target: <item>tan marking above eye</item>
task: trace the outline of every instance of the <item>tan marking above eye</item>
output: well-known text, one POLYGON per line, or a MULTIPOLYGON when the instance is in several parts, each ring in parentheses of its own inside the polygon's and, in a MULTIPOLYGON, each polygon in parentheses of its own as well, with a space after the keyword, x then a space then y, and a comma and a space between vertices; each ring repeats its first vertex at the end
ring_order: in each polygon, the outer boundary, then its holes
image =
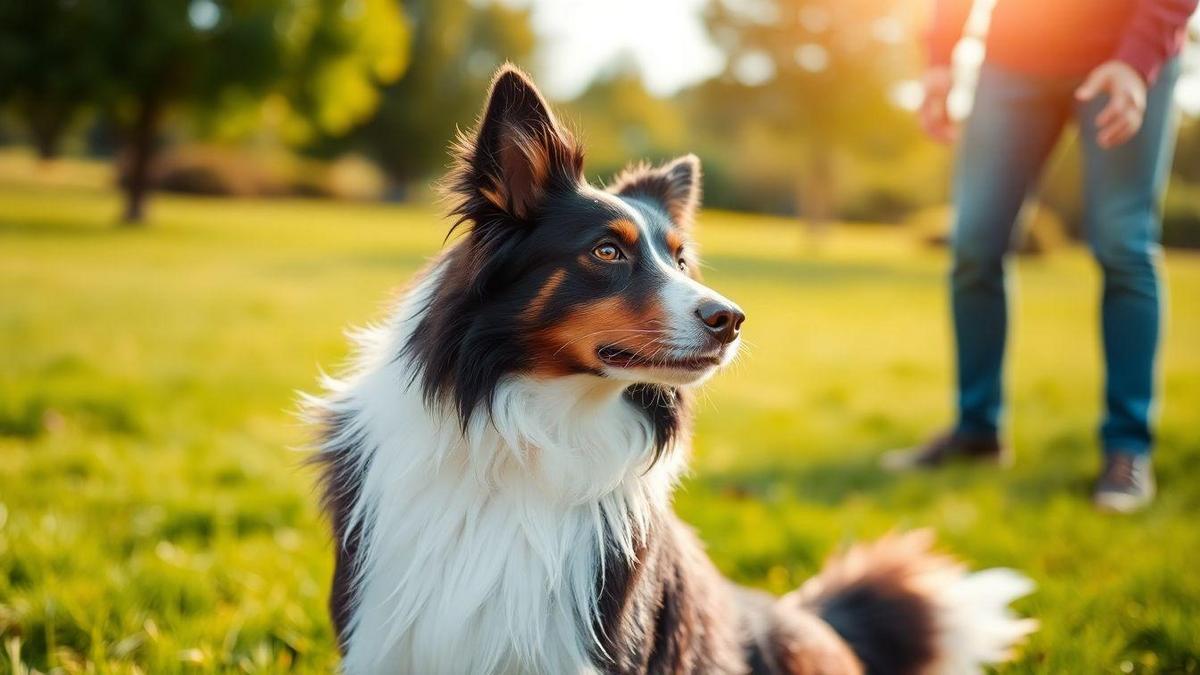
POLYGON ((631 247, 635 246, 639 238, 640 231, 637 225, 628 219, 620 218, 609 222, 609 228, 618 239, 624 244, 631 247))
POLYGON ((666 234, 666 241, 668 248, 672 255, 678 255, 685 245, 685 238, 677 229, 671 229, 666 234))

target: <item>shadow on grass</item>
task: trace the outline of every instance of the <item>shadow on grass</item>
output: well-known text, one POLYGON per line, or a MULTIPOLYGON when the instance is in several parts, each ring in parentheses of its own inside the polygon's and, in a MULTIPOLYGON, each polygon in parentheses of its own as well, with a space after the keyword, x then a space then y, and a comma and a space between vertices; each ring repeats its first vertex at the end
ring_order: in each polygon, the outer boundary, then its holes
POLYGON ((825 461, 816 463, 796 464, 773 463, 750 468, 696 475, 692 482, 703 490, 737 499, 749 499, 770 502, 784 496, 827 506, 836 506, 849 497, 862 494, 882 495, 891 490, 898 477, 878 469, 873 462, 856 459, 844 461, 825 461))
POLYGON ((1094 474, 1080 467, 1078 457, 1040 463, 1018 469, 1004 469, 990 466, 955 465, 932 471, 901 473, 888 472, 878 465, 878 454, 872 454, 837 460, 824 460, 805 464, 777 463, 765 464, 745 469, 696 474, 692 482, 701 490, 738 500, 755 500, 770 502, 788 499, 832 508, 845 504, 848 500, 866 498, 880 506, 910 509, 929 505, 945 494, 958 494, 967 498, 981 486, 993 484, 1003 492, 1006 500, 1026 506, 1045 505, 1067 494, 1087 500, 1094 474))
POLYGON ((0 219, 0 236, 17 236, 23 238, 104 237, 139 232, 141 228, 121 226, 114 215, 111 219, 95 218, 88 219, 70 218, 42 218, 0 219))
POLYGON ((1026 505, 1045 505, 1063 495, 1072 495, 1084 500, 1089 499, 1094 475, 1082 472, 1076 467, 1069 468, 1049 466, 1040 466, 1031 471, 1027 471, 1009 481, 1007 492, 1013 501, 1026 505))
POLYGON ((881 282, 921 285, 940 284, 944 282, 944 275, 926 270, 910 269, 885 264, 854 262, 844 260, 786 259, 764 259, 759 257, 719 255, 705 257, 705 271, 716 275, 751 281, 783 281, 801 284, 810 284, 815 282, 864 283, 877 284, 881 282))

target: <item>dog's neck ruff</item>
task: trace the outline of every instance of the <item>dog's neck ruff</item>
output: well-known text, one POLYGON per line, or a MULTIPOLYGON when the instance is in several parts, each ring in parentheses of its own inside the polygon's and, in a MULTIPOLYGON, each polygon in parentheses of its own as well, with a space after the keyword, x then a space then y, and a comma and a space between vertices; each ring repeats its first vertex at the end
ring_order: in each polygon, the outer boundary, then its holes
POLYGON ((501 381, 491 400, 491 411, 473 415, 465 432, 450 408, 426 405, 410 361, 400 355, 441 275, 436 267, 399 305, 388 325, 360 332, 354 370, 345 380, 326 379, 327 397, 314 402, 326 420, 335 420, 322 448, 341 468, 330 490, 346 490, 343 547, 356 537, 354 604, 348 623, 344 670, 349 673, 384 672, 459 673, 532 672, 588 672, 599 651, 596 615, 598 585, 606 565, 630 563, 650 524, 669 509, 669 495, 683 464, 679 452, 669 452, 655 461, 653 422, 622 395, 626 385, 590 375, 544 379, 516 376, 501 381))

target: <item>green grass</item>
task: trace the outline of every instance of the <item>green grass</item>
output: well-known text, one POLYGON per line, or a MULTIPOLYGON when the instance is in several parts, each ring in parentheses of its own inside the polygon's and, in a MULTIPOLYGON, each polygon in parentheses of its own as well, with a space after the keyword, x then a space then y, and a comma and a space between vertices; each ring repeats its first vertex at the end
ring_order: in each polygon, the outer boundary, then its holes
MULTIPOLYGON (((440 246, 446 223, 425 208, 292 201, 266 202, 155 198, 151 229, 115 229, 118 198, 106 189, 11 175, 0 180, 0 644, 0 673, 28 667, 76 672, 329 671, 337 661, 324 606, 331 566, 329 539, 313 504, 312 475, 299 466, 308 431, 291 416, 295 389, 311 389, 320 365, 335 369, 347 353, 342 328, 378 317, 387 294, 440 246)), ((946 424, 951 414, 944 255, 898 230, 839 228, 815 251, 793 223, 711 212, 700 227, 709 282, 746 308, 748 349, 739 364, 707 387, 699 413, 694 471, 677 497, 678 511, 699 528, 721 570, 740 581, 781 592, 800 584, 837 546, 898 528, 933 526, 943 546, 975 564, 1015 566, 1036 578, 1040 590, 1018 606, 1044 623, 1009 673, 1200 672, 1200 432, 1200 256, 1169 254, 1170 316, 1164 357, 1159 502, 1145 514, 1121 519, 1094 514, 1085 497, 1099 459, 1093 433, 1099 411, 1098 276, 1083 250, 1020 262, 1011 368, 1012 435, 1019 457, 1012 471, 957 469, 934 475, 892 477, 874 466, 881 450, 915 441, 946 424)))

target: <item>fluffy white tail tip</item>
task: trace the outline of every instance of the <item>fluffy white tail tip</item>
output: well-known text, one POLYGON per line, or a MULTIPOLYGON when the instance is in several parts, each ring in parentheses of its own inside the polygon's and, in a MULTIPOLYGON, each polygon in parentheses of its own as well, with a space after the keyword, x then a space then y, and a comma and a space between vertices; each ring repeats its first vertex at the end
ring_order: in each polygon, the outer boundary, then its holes
POLYGON ((1032 592, 1035 588, 1033 581, 1012 569, 996 568, 963 575, 951 583, 940 587, 937 594, 938 620, 941 631, 940 660, 932 672, 938 675, 972 675, 983 672, 984 665, 1006 661, 1013 656, 1013 648, 1039 627, 1037 620, 1019 617, 1010 607, 1010 603, 1032 592))

